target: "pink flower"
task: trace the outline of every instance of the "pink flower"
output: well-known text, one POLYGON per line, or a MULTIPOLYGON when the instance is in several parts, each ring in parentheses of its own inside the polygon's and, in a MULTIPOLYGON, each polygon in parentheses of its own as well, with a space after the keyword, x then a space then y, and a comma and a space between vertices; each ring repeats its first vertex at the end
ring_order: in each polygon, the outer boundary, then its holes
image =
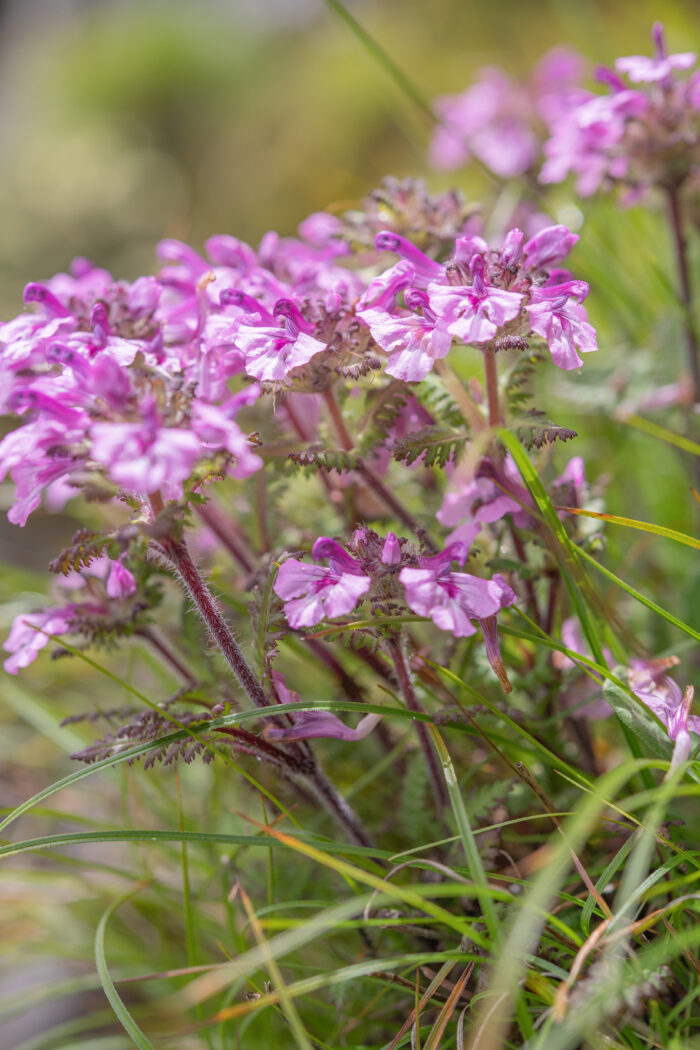
POLYGON ((317 354, 326 349, 326 344, 312 336, 313 326, 306 322, 295 305, 289 300, 279 300, 275 307, 275 316, 282 318, 282 322, 279 326, 261 325, 240 325, 236 337, 236 344, 245 356, 246 373, 261 381, 274 381, 283 379, 294 369, 305 365, 317 354))
POLYGON ((687 70, 693 67, 697 61, 697 55, 689 52, 668 55, 666 51, 662 24, 657 22, 652 28, 652 37, 655 47, 655 57, 651 58, 647 56, 633 56, 618 58, 615 63, 615 68, 620 72, 626 74, 632 83, 661 83, 669 81, 674 70, 687 70))
MULTIPOLYGON (((382 714, 372 713, 365 715, 353 730, 333 713, 321 710, 291 712, 289 717, 294 724, 289 728, 267 725, 262 733, 264 737, 271 740, 293 741, 317 738, 329 738, 347 741, 359 741, 370 733, 381 719, 382 714)), ((271 671, 271 677, 280 705, 299 702, 299 694, 287 688, 284 675, 276 671, 271 671)))
POLYGON ((249 438, 240 428, 233 418, 240 407, 254 403, 260 395, 260 389, 256 383, 230 398, 220 406, 196 400, 192 407, 192 429, 208 450, 226 450, 236 457, 236 464, 229 469, 230 476, 237 478, 246 478, 263 466, 263 460, 252 451, 249 438))
POLYGON ((502 519, 508 513, 517 514, 521 509, 520 504, 510 497, 490 477, 478 477, 460 486, 456 491, 448 491, 437 514, 437 520, 447 527, 457 526, 448 538, 450 542, 461 542, 468 546, 472 543, 484 524, 491 524, 502 519))
POLYGON ((688 759, 692 745, 690 732, 700 736, 700 717, 689 715, 694 693, 693 686, 688 686, 683 694, 680 688, 665 672, 669 665, 669 660, 633 660, 628 671, 628 683, 633 693, 654 712, 667 729, 669 738, 675 745, 671 761, 671 769, 688 759))
POLYGON ((401 562, 401 549, 399 541, 397 537, 393 532, 389 532, 386 537, 382 551, 381 558, 381 562, 385 565, 395 565, 401 562))
POLYGON ((108 576, 106 582, 106 591, 108 597, 117 599, 133 595, 137 589, 136 581, 133 575, 123 564, 121 559, 110 560, 108 576))
POLYGON ((313 559, 328 558, 329 568, 304 563, 291 557, 281 565, 274 587, 275 593, 283 600, 285 614, 290 625, 294 628, 314 626, 326 618, 333 618, 351 612, 371 585, 371 579, 363 573, 360 563, 349 555, 337 542, 323 536, 315 542, 312 553, 313 559))
POLYGON ((3 646, 11 655, 4 661, 4 669, 14 675, 34 661, 40 650, 46 646, 50 639, 48 635, 61 635, 69 632, 71 621, 78 607, 72 604, 61 607, 48 608, 36 613, 22 614, 15 618, 8 637, 3 646))
POLYGON ((532 288, 531 303, 527 308, 532 330, 546 340, 554 363, 563 370, 571 370, 581 366, 583 362, 578 352, 590 352, 598 350, 595 330, 588 322, 585 310, 580 304, 588 293, 588 285, 580 281, 570 281, 561 284, 532 288))
POLYGON ((648 104, 644 95, 634 90, 622 90, 610 96, 592 96, 570 111, 554 124, 551 137, 545 145, 545 154, 547 158, 540 174, 540 181, 547 184, 562 181, 571 172, 577 175, 577 191, 584 196, 594 193, 606 175, 616 178, 623 178, 627 170, 627 158, 617 150, 624 137, 627 120, 644 112, 648 104))
POLYGON ((149 494, 160 490, 166 499, 178 499, 182 497, 184 481, 188 478, 202 450, 200 440, 192 431, 180 428, 160 426, 154 411, 149 411, 147 406, 144 420, 137 423, 94 423, 89 431, 92 440, 91 457, 106 467, 110 478, 124 488, 132 491, 149 494))
POLYGON ((530 103, 522 88, 498 68, 485 68, 474 84, 460 95, 443 96, 435 100, 434 107, 441 121, 435 133, 430 149, 430 160, 437 169, 452 170, 465 164, 475 156, 499 176, 508 177, 523 174, 537 157, 537 140, 529 124, 531 117, 530 103))
POLYGON ((453 339, 446 327, 435 315, 430 308, 426 294, 416 289, 405 294, 407 305, 414 306, 421 312, 411 313, 404 311, 394 313, 382 312, 376 309, 368 311, 372 316, 368 323, 374 339, 390 355, 385 369, 388 375, 409 382, 419 382, 430 372, 436 360, 443 358, 449 353, 453 339))
POLYGON ((454 543, 438 555, 420 558, 418 569, 403 568, 398 576, 405 588, 407 604, 413 612, 430 618, 439 629, 451 632, 456 637, 466 637, 475 633, 476 629, 471 621, 484 619, 496 615, 499 610, 515 601, 515 594, 502 577, 496 576, 491 580, 484 580, 466 573, 450 571, 452 561, 464 562, 468 552, 465 543, 454 543))
POLYGON ((524 246, 523 251, 527 267, 533 270, 550 267, 553 263, 558 262, 565 258, 579 239, 578 235, 572 232, 565 225, 552 225, 539 230, 524 246))
POLYGON ((486 284, 484 280, 484 263, 481 255, 475 255, 471 262, 472 286, 457 286, 431 283, 428 287, 430 307, 440 322, 446 326, 448 332, 466 344, 479 344, 491 342, 497 334, 499 329, 518 316, 523 300, 523 295, 486 284))

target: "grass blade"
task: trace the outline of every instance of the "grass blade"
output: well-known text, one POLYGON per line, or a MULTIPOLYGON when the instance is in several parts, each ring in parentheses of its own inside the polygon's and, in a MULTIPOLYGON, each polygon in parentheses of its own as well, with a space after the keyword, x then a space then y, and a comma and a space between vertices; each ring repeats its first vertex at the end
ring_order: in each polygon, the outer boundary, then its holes
POLYGON ((116 990, 109 971, 106 960, 104 942, 106 927, 108 922, 115 910, 125 901, 146 884, 141 884, 115 900, 103 914, 98 925, 95 937, 95 959, 98 976, 103 990, 118 1020, 139 1050, 155 1050, 154 1046, 147 1038, 130 1013, 116 990))
POLYGON ((623 417, 622 422, 676 447, 700 457, 700 445, 683 436, 674 433, 654 422, 635 415, 623 417))
POLYGON ((609 523, 622 525, 634 529, 651 533, 655 535, 667 538, 695 549, 700 549, 700 540, 678 531, 670 528, 624 517, 572 507, 557 507, 556 509, 575 515, 602 520, 609 523))
POLYGON ((609 580, 614 583, 639 602, 663 618, 696 641, 700 641, 700 633, 637 591, 597 561, 590 555, 582 549, 578 549, 578 556, 583 559, 609 580))
POLYGON ((491 893, 476 842, 463 801, 459 785, 451 758, 440 733, 433 725, 429 729, 439 757, 453 812, 463 847, 470 874, 476 888, 479 902, 494 946, 498 944, 500 932, 499 921, 493 902, 491 893))

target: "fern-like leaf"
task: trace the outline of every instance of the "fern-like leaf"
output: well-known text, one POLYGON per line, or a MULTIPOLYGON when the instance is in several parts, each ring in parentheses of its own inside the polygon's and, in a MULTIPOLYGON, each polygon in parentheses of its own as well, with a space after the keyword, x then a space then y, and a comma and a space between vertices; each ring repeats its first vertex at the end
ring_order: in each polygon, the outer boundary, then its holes
POLYGON ((92 561, 100 557, 106 552, 113 557, 118 557, 120 550, 120 545, 113 537, 101 535, 89 529, 81 529, 74 534, 71 546, 65 549, 53 560, 49 564, 49 568, 52 573, 67 575, 72 571, 77 571, 88 567, 92 561))
POLYGON ((278 565, 272 562, 266 575, 260 574, 253 587, 252 600, 249 604, 251 624, 256 646, 259 668, 261 672, 267 672, 271 661, 277 653, 279 642, 287 632, 287 624, 283 613, 281 601, 274 592, 274 585, 279 569, 278 565))
POLYGON ((287 458, 289 462, 303 469, 307 475, 319 470, 332 470, 342 473, 355 469, 357 462, 357 454, 338 449, 322 449, 310 447, 301 451, 290 453, 287 458))
POLYGON ((395 459, 410 465, 422 458, 423 465, 429 467, 438 466, 443 469, 449 461, 456 461, 463 449, 468 436, 463 432, 445 431, 436 427, 426 427, 397 442, 392 453, 395 459))

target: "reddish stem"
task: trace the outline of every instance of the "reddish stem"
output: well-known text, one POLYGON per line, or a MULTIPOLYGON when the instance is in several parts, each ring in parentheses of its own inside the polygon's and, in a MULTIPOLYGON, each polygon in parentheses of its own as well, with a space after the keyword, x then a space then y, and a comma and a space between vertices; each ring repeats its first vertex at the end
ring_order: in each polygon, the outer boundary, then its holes
POLYGON ((269 707, 269 701, 261 685, 248 664, 229 627, 220 612, 207 586, 189 553, 187 546, 183 540, 166 539, 159 542, 165 555, 177 572, 195 604, 213 637, 235 676, 253 704, 258 707, 269 707))
POLYGON ((255 566, 254 557, 248 549, 244 539, 237 533, 231 521, 221 510, 218 506, 210 501, 196 507, 197 514, 207 527, 212 531, 222 545, 247 572, 252 572, 255 566))
MULTIPOLYGON (((413 533, 425 533, 413 516, 374 473, 364 460, 358 458, 355 465, 355 470, 395 516, 399 520, 413 533)), ((322 393, 342 448, 346 451, 351 451, 354 446, 354 441, 348 429, 332 389, 328 388, 322 393)), ((426 545, 434 549, 432 543, 428 540, 426 545)))
MULTIPOLYGON (((415 726, 428 771, 437 810, 440 815, 447 806, 449 801, 438 758, 426 727, 422 722, 416 721, 415 726)), ((407 708, 415 712, 425 713, 416 695, 410 668, 402 643, 398 641, 392 641, 387 644, 394 665, 399 686, 407 708)))
POLYGON ((700 354, 696 329, 693 314, 693 298, 687 249, 687 243, 685 237, 678 193, 675 188, 670 188, 668 192, 669 214, 679 280, 679 297, 684 308, 685 322, 685 334, 687 358, 693 391, 693 402, 697 404, 700 400, 700 354))

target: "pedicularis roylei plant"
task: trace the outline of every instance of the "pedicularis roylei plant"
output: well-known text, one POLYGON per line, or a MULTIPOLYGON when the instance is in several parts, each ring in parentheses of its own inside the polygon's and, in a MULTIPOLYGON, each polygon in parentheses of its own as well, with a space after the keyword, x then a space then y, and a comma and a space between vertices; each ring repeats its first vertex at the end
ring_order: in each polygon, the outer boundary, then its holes
MULTIPOLYGON (((76 756, 86 762, 112 758, 131 748, 150 763, 240 752, 261 761, 263 782, 305 806, 324 806, 348 841, 384 862, 387 813, 353 811, 314 738, 343 741, 390 765, 398 743, 390 724, 397 711, 412 721, 421 765, 417 799, 429 783, 438 833, 448 832, 452 807, 477 899, 459 951, 474 953, 441 1032, 474 968, 505 1002, 517 1001, 509 1045, 538 1047, 537 1025, 564 1034, 573 1014, 581 1032, 595 1014, 615 1023, 639 1003, 599 1007, 601 979, 615 981, 621 962, 610 947, 570 1005, 571 986, 594 947, 562 920, 558 934, 579 950, 570 968, 510 918, 514 900, 485 875, 437 722, 463 733, 554 813, 537 766, 542 754, 579 787, 616 766, 590 729, 602 720, 635 758, 644 789, 653 789, 658 764, 672 781, 685 773, 700 732, 692 694, 667 675, 678 659, 644 652, 586 575, 604 549, 601 483, 589 483, 580 454, 566 458, 564 444, 578 436, 563 420, 552 422, 537 402, 559 370, 577 374, 599 343, 586 311, 590 285, 566 267, 580 236, 523 195, 510 220, 466 205, 457 191, 433 196, 419 180, 389 180, 352 212, 307 217, 295 239, 267 233, 256 249, 226 234, 209 238, 203 254, 174 239, 159 244, 160 271, 127 284, 81 258, 65 273, 25 288, 26 311, 0 327, 3 408, 18 424, 0 443, 0 468, 16 487, 9 519, 21 527, 43 501, 53 510, 79 499, 106 505, 108 526, 81 530, 52 563, 57 595, 49 607, 19 614, 5 643, 7 672, 17 674, 52 640, 64 654, 79 655, 87 645, 149 644, 182 680, 177 694, 131 712, 106 712, 108 733, 76 756), (179 583, 200 619, 202 634, 179 637, 168 606, 158 613, 170 577, 179 583), (543 1001, 517 999, 522 982, 543 1001)), ((654 29, 655 56, 627 58, 599 74, 607 95, 583 90, 579 58, 561 50, 543 59, 527 90, 492 68, 462 95, 440 100, 431 157, 441 167, 456 167, 475 157, 500 177, 533 179, 543 153, 542 185, 576 175, 582 195, 620 187, 628 201, 667 201, 676 251, 692 404, 700 399, 700 373, 684 219, 697 207, 700 82, 693 54, 668 55, 658 26, 654 29)), ((583 845, 580 828, 565 840, 602 925, 631 932, 635 910, 612 911, 601 895, 615 869, 594 887, 575 854, 583 845)), ((510 1013, 473 1004, 474 1046, 499 1046, 510 1013)), ((649 963, 645 978, 661 996, 677 979, 649 963)), ((450 876, 450 838, 432 847, 434 870, 450 876)), ((458 953, 455 930, 429 935, 430 950, 458 953)), ((654 602, 650 608, 697 640, 698 634, 654 602)))

